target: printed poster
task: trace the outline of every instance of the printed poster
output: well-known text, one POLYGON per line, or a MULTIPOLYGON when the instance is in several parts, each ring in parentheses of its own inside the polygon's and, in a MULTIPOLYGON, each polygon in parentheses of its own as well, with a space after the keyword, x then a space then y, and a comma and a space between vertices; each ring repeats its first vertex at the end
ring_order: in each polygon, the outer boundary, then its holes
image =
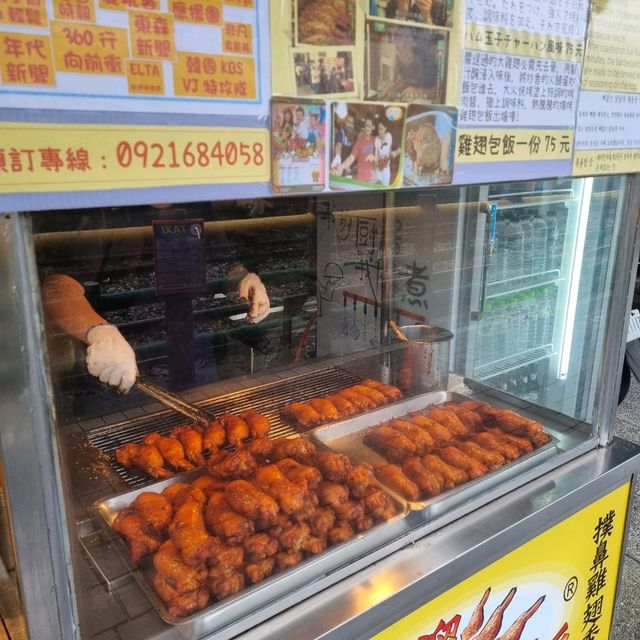
POLYGON ((326 110, 324 101, 273 99, 271 109, 272 185, 274 192, 303 191, 323 191, 325 184, 326 110))
POLYGON ((270 58, 269 54, 268 3, 249 0, 97 0, 54 0, 50 3, 43 0, 0 0, 0 107, 108 111, 179 113, 265 117, 268 113, 270 58))
POLYGON ((410 104, 407 109, 403 158, 403 182, 404 186, 423 187, 442 184, 450 184, 453 178, 453 163, 455 147, 457 118, 457 109, 453 107, 410 104))
POLYGON ((405 109, 401 106, 372 103, 357 103, 337 102, 332 104, 332 140, 330 156, 330 185, 333 190, 381 189, 400 186, 402 182, 402 176, 400 156, 402 149, 405 109))
POLYGON ((513 640, 602 640, 608 639, 613 615, 631 484, 626 484, 546 531, 374 636, 373 640, 469 640, 473 638, 513 640))
POLYGON ((640 5, 632 0, 610 0, 606 3, 599 1, 593 2, 578 110, 573 175, 586 175, 637 172, 640 168, 640 74, 638 36, 640 29, 640 5))

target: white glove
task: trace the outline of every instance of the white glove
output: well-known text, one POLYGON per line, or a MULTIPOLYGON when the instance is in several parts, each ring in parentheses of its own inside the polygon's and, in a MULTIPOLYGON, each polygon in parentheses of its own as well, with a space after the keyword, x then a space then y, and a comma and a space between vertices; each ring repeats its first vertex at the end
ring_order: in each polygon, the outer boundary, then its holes
POLYGON ((258 323, 268 316, 270 308, 270 303, 266 289, 258 276, 253 273, 249 273, 240 281, 238 291, 239 297, 249 300, 250 306, 247 316, 247 320, 252 323, 258 323))
POLYGON ((341 156, 338 154, 336 154, 333 159, 330 166, 331 169, 336 169, 340 166, 341 162, 341 156))
POLYGON ((135 353, 115 325, 104 324, 91 328, 87 334, 88 347, 86 360, 89 373, 97 377, 103 382, 113 386, 118 386, 120 392, 127 393, 135 381, 138 373, 136 362, 135 353))

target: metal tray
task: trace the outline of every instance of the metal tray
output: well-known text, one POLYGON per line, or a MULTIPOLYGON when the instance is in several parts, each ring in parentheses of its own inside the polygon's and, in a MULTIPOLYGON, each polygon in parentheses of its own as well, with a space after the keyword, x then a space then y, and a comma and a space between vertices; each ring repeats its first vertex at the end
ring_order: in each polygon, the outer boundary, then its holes
POLYGON ((410 510, 406 501, 387 490, 393 496, 401 511, 392 519, 381 523, 349 540, 331 547, 318 555, 310 557, 296 566, 274 575, 257 584, 253 585, 222 601, 213 603, 197 613, 181 618, 171 616, 153 589, 151 581, 152 563, 147 559, 136 569, 133 565, 125 540, 111 529, 111 525, 118 513, 125 508, 141 493, 147 491, 161 492, 164 488, 176 482, 192 481, 201 474, 201 470, 179 474, 168 479, 94 503, 98 516, 98 523, 114 536, 113 544, 161 617, 165 622, 176 627, 185 640, 195 640, 230 624, 266 605, 270 605, 270 616, 289 606, 284 601, 279 609, 277 600, 313 582, 317 583, 319 590, 332 584, 331 573, 339 569, 343 572, 358 559, 380 549, 409 530, 409 525, 404 521, 410 510))
MULTIPOLYGON (((448 391, 438 391, 421 395, 348 420, 312 430, 308 435, 313 439, 332 450, 348 455, 351 459, 377 464, 388 463, 388 460, 363 442, 364 432, 369 428, 385 421, 404 416, 411 412, 422 410, 429 405, 447 402, 461 402, 472 398, 468 396, 448 391)), ((552 439, 549 443, 481 477, 467 482, 455 488, 423 501, 407 501, 411 509, 422 511, 425 518, 434 518, 467 500, 522 473, 556 454, 558 447, 558 440, 550 430, 546 419, 543 426, 552 439)), ((399 498, 397 494, 383 483, 388 492, 399 498)), ((500 402, 500 406, 511 408, 508 403, 500 402)), ((522 410, 518 407, 517 412, 524 414, 522 410)), ((492 406, 498 406, 497 402, 492 402, 492 406)))

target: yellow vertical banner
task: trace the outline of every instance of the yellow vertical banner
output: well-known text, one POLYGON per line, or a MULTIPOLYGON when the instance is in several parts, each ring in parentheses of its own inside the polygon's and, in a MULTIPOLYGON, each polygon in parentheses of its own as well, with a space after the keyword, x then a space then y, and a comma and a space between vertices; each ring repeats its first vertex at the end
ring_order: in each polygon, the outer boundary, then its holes
POLYGON ((613 614, 631 484, 625 484, 516 549, 374 636, 374 640, 457 640, 480 637, 525 640, 543 639, 550 640, 604 640, 608 638, 613 614))

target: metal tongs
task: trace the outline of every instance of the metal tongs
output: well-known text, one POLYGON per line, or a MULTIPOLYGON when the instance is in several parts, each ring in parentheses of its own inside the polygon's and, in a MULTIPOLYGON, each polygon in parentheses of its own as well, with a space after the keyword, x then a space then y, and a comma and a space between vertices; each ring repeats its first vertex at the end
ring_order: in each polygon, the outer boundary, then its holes
POLYGON ((159 402, 163 405, 187 417, 193 422, 202 426, 208 426, 213 418, 203 409, 184 400, 177 395, 160 387, 148 381, 138 377, 134 383, 134 387, 159 402))

